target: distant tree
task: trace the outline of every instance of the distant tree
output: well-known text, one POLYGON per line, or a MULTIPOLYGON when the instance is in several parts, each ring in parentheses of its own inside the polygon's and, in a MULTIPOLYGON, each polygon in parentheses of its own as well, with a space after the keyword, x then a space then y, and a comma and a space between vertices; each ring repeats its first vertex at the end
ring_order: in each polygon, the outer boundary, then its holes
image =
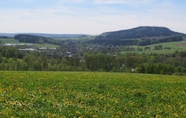
POLYGON ((42 69, 42 64, 40 62, 36 61, 34 61, 33 64, 33 69, 37 71, 41 71, 42 69))
POLYGON ((44 44, 44 40, 43 39, 39 39, 39 41, 37 41, 37 43, 42 44, 44 44))
POLYGON ((0 64, 2 62, 3 58, 1 51, 0 54, 0 64))
POLYGON ((186 51, 181 51, 183 52, 179 52, 178 55, 183 58, 186 57, 186 51))
POLYGON ((138 72, 141 73, 145 73, 145 68, 146 68, 144 64, 141 64, 138 68, 138 72))
POLYGON ((163 48, 163 46, 161 45, 155 45, 154 48, 156 50, 162 50, 163 48))

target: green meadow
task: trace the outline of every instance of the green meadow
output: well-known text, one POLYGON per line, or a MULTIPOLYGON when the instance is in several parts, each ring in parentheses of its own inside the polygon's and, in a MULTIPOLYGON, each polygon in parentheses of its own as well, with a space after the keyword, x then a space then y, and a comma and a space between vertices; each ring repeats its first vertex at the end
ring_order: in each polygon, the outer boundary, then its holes
POLYGON ((176 51, 186 51, 186 41, 181 41, 177 42, 172 42, 164 43, 156 44, 145 46, 129 46, 135 48, 135 51, 124 51, 120 52, 123 54, 128 53, 134 53, 141 54, 145 53, 148 54, 152 53, 161 54, 171 54, 175 52, 176 51), (161 50, 156 50, 153 48, 157 45, 162 45, 163 47, 164 48, 161 50), (150 50, 145 50, 146 47, 150 47, 152 49, 150 50), (142 48, 144 50, 142 51, 137 51, 138 48, 142 48), (172 48, 170 49, 164 49, 165 48, 172 48))
POLYGON ((125 118, 130 117, 135 118, 140 117, 149 118, 153 117, 160 118, 168 117, 166 118, 182 118, 186 117, 186 78, 182 76, 174 76, 143 74, 119 73, 111 73, 79 72, 22 72, 0 71, 0 118, 9 117, 13 118, 16 117, 36 117, 71 118, 125 118))
POLYGON ((12 38, 8 39, 0 38, 0 41, 3 43, 17 43, 18 41, 12 38))

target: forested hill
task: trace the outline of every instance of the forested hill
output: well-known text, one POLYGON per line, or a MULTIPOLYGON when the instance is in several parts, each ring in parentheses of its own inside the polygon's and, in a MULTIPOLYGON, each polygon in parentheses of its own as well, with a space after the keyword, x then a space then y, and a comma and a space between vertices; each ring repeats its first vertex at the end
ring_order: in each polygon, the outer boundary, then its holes
POLYGON ((94 41, 91 42, 96 43, 112 44, 115 45, 113 44, 132 45, 136 45, 142 42, 139 42, 139 40, 133 40, 136 39, 147 39, 144 41, 155 39, 155 42, 153 41, 155 43, 169 42, 174 41, 178 41, 182 40, 182 36, 185 36, 185 34, 172 31, 169 29, 165 27, 156 27, 146 26, 142 26, 140 27, 134 28, 126 30, 115 31, 111 32, 107 32, 100 35, 96 37, 94 41), (161 42, 160 40, 161 38, 161 42), (165 38, 165 42, 164 40, 165 38))
POLYGON ((100 35, 102 37, 106 39, 123 39, 136 38, 149 37, 153 37, 168 36, 180 36, 184 35, 184 34, 172 31, 169 29, 165 27, 154 27, 146 26, 143 26, 139 27, 126 30, 115 31, 111 32, 107 32, 100 35))
POLYGON ((60 44, 58 40, 54 40, 50 38, 39 36, 24 34, 17 34, 19 35, 15 35, 14 38, 15 39, 19 41, 20 42, 34 43, 38 43, 42 44, 43 43, 47 43, 59 45, 60 44))

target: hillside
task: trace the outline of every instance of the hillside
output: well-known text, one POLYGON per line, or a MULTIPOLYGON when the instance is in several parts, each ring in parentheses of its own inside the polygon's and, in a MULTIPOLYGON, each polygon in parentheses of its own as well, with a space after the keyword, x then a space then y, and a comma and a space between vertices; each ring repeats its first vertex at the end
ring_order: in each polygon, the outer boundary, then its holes
MULTIPOLYGON (((182 37, 183 36, 185 36, 185 34, 172 31, 169 29, 165 27, 156 27, 147 26, 143 26, 139 27, 126 30, 115 31, 111 32, 106 32, 96 37, 95 40, 91 41, 94 43, 103 43, 107 44, 128 45, 136 45, 142 42, 136 39, 142 39, 143 41, 150 40, 158 40, 158 42, 155 41, 155 43, 169 42, 174 41, 179 41, 183 40, 182 37), (165 40, 165 41, 162 40, 166 39, 165 40), (170 41, 167 41, 168 40, 170 41)), ((152 44, 151 42, 150 44, 152 44)))
POLYGON ((115 31, 111 32, 107 32, 100 35, 101 36, 104 38, 111 39, 123 39, 136 38, 149 37, 153 37, 168 36, 178 36, 182 35, 180 36, 184 35, 184 34, 172 31, 170 29, 163 27, 154 27, 146 26, 142 26, 140 27, 134 28, 126 30, 115 31))
POLYGON ((15 35, 14 38, 14 39, 19 41, 19 42, 34 43, 40 43, 38 44, 46 43, 58 45, 61 43, 57 40, 54 40, 50 38, 39 36, 34 35, 22 34, 17 34, 19 35, 15 35))

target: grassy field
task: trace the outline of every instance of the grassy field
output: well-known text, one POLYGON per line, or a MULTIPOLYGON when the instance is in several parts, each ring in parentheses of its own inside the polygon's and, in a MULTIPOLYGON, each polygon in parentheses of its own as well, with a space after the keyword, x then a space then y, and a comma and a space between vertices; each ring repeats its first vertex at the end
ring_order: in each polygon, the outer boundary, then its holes
POLYGON ((161 118, 167 117, 169 118, 173 117, 177 118, 182 117, 182 118, 186 117, 186 80, 184 76, 171 76, 140 74, 118 73, 108 73, 74 72, 14 72, 0 71, 0 118, 7 117, 41 117, 83 118, 114 118, 141 117, 154 118, 152 117, 161 118))
POLYGON ((135 51, 124 51, 120 52, 123 54, 128 53, 136 53, 141 54, 145 53, 147 54, 151 53, 164 54, 171 54, 175 52, 176 51, 186 51, 186 41, 182 41, 178 42, 170 42, 166 43, 156 44, 145 46, 130 46, 133 47, 136 49, 135 51), (155 45, 162 45, 164 49, 166 47, 172 48, 169 50, 165 49, 161 50, 154 50, 155 45), (145 47, 151 47, 152 50, 145 50, 144 51, 145 47), (138 47, 143 49, 143 51, 137 51, 137 50, 138 47))
POLYGON ((18 41, 14 39, 13 38, 9 39, 0 38, 0 41, 3 43, 17 43, 18 41))

